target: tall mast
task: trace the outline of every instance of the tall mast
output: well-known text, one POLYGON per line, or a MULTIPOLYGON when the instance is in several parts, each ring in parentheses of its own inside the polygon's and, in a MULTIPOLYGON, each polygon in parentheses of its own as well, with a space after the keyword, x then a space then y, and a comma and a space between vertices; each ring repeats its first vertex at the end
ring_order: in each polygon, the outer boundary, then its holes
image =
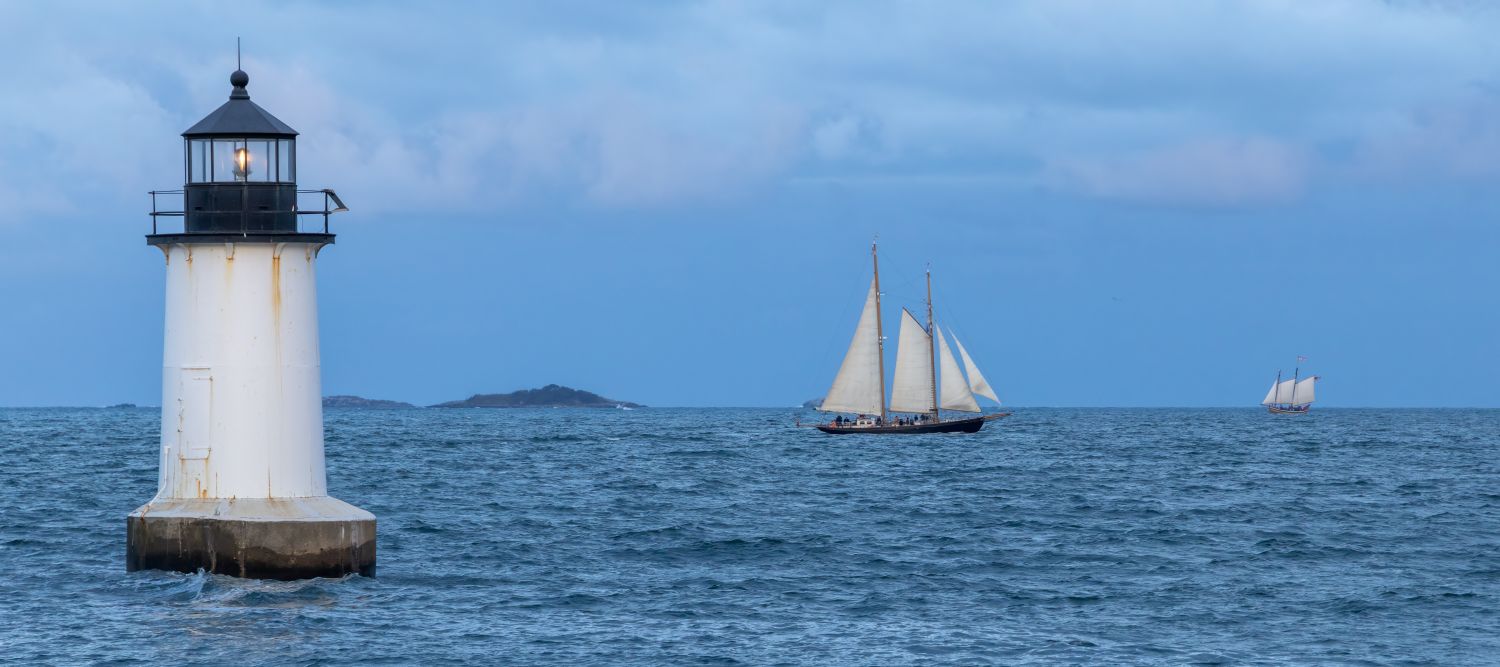
POLYGON ((1279 368, 1276 380, 1273 386, 1272 395, 1272 404, 1279 404, 1279 387, 1281 382, 1282 372, 1279 368))
POLYGON ((1290 405, 1295 406, 1295 394, 1296 390, 1297 380, 1300 374, 1300 362, 1294 371, 1294 379, 1292 392, 1291 397, 1290 405))
POLYGON ((876 296, 876 308, 877 342, 879 350, 879 369, 881 413, 881 424, 884 425, 887 421, 887 412, 886 395, 884 379, 884 349, 883 344, 884 340, 880 307, 880 294, 878 264, 877 244, 872 241, 872 260, 874 268, 874 284, 876 296))
POLYGON ((939 411, 936 364, 935 332, 931 291, 931 274, 929 265, 926 272, 927 306, 927 331, 929 335, 929 354, 932 394, 932 413, 936 422, 939 415, 939 411))

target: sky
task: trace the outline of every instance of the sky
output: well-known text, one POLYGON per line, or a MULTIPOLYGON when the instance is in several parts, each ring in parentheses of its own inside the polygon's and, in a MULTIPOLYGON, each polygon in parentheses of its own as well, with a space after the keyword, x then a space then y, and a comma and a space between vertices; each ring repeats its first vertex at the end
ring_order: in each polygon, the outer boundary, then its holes
POLYGON ((1500 407, 1500 38, 1500 11, 1483 2, 1302 0, 1042 2, 16 3, 0 5, 0 406, 159 404, 164 272, 160 253, 146 245, 150 190, 182 186, 181 132, 226 100, 239 36, 253 100, 299 131, 299 186, 335 188, 352 210, 333 219, 338 242, 320 255, 318 280, 324 392, 425 403, 558 383, 655 406, 791 406, 826 392, 850 338, 870 279, 869 244, 878 237, 888 330, 902 307, 921 308, 924 270, 930 263, 938 324, 957 333, 1008 406, 1252 406, 1304 354, 1324 405, 1500 407))

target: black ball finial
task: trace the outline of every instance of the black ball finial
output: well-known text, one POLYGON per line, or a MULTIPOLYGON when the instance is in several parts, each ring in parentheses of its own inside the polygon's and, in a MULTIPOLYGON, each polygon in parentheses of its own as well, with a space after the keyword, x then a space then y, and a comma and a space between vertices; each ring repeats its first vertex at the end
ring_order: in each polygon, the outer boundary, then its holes
POLYGON ((246 87, 249 81, 249 75, 242 70, 238 69, 231 74, 230 81, 234 87, 230 95, 230 100, 243 99, 249 99, 249 95, 246 87))

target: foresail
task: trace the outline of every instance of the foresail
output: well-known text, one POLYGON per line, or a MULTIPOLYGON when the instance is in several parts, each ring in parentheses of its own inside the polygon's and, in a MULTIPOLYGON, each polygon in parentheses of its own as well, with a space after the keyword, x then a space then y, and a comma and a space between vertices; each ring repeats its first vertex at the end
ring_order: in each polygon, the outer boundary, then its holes
POLYGON ((1295 385, 1295 397, 1288 396, 1288 401, 1298 406, 1314 403, 1315 399, 1315 382, 1318 378, 1315 376, 1298 381, 1295 385))
POLYGON ((973 394, 986 397, 994 401, 998 404, 1000 400, 992 388, 977 367, 957 336, 953 335, 954 340, 964 364, 969 381, 969 386, 973 394))
POLYGON ((970 389, 940 327, 934 324, 934 329, 940 353, 940 405, 942 409, 976 413, 981 411, 979 406, 970 389))
POLYGON ((1263 405, 1273 405, 1277 403, 1277 397, 1278 383, 1273 382, 1266 396, 1261 403, 1263 405))
POLYGON ((894 412, 925 413, 934 411, 932 376, 931 341, 924 327, 907 311, 903 309, 890 408, 894 412))
POLYGON ((818 409, 824 411, 869 414, 881 414, 885 397, 881 393, 880 360, 880 345, 878 340, 877 293, 875 284, 873 280, 853 338, 833 384, 818 409))

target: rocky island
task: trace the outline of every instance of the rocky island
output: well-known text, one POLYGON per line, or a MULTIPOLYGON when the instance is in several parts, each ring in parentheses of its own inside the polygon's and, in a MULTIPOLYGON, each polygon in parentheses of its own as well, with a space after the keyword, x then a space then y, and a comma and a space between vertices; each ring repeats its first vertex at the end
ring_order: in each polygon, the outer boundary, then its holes
POLYGON ((324 396, 321 403, 324 408, 376 409, 400 409, 417 407, 409 403, 398 401, 378 399, 371 399, 349 395, 324 396))
POLYGON ((594 393, 553 384, 537 389, 525 389, 505 394, 476 394, 466 399, 441 403, 431 407, 442 408, 464 408, 469 407, 492 408, 563 407, 590 408, 613 408, 618 406, 630 408, 645 407, 639 404, 602 397, 594 393))

